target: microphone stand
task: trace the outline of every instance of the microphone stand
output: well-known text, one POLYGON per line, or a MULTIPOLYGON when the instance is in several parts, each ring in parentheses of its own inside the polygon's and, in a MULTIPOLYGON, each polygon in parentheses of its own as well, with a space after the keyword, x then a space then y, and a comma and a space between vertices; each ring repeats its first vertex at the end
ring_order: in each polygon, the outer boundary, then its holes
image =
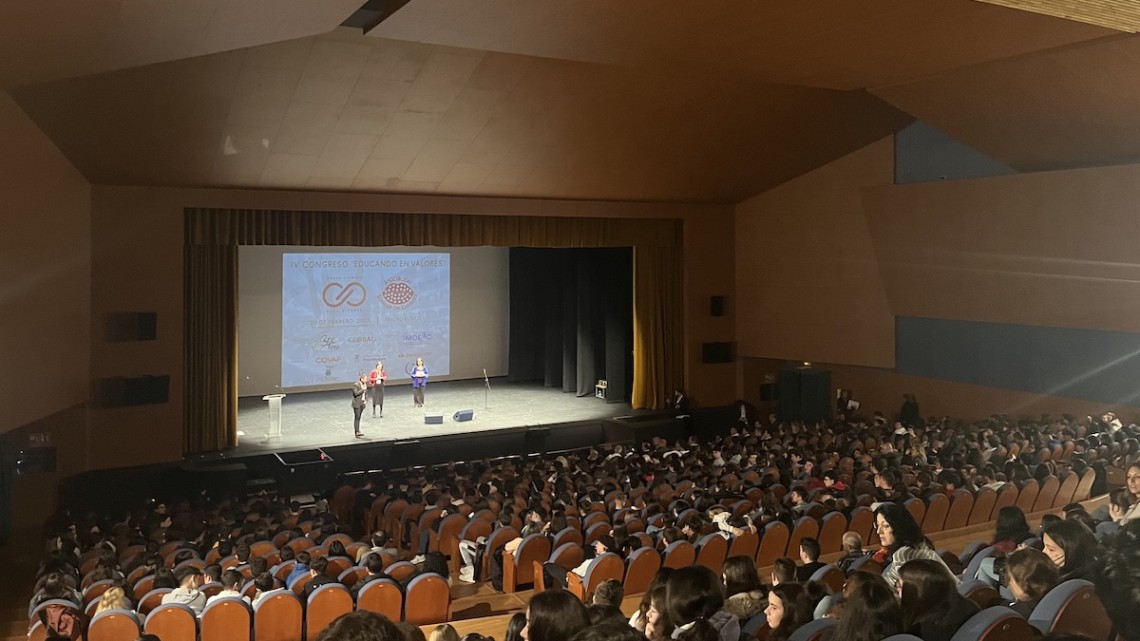
POLYGON ((490 388, 489 379, 487 375, 486 369, 484 367, 483 371, 485 384, 485 405, 484 410, 488 409, 488 401, 490 388))

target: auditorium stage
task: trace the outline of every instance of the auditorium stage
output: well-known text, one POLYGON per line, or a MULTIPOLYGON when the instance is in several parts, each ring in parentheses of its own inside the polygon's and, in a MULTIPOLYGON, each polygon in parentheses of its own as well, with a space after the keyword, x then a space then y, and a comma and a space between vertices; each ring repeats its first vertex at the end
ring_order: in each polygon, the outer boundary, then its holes
POLYGON ((290 394, 283 400, 281 438, 267 439, 269 420, 268 403, 259 397, 239 397, 237 424, 240 433, 238 447, 228 452, 228 458, 316 448, 342 448, 355 445, 363 446, 465 434, 477 437, 482 433, 507 429, 601 421, 633 414, 629 402, 611 403, 593 396, 581 397, 537 384, 508 384, 505 379, 492 379, 486 398, 484 380, 430 383, 425 396, 426 408, 413 407, 411 385, 390 385, 386 390, 383 418, 373 418, 370 403, 361 421, 362 439, 353 437, 353 414, 350 389, 290 394), (459 409, 474 409, 474 419, 466 422, 454 422, 451 415, 459 409), (441 412, 444 416, 443 424, 425 425, 424 412, 441 412))

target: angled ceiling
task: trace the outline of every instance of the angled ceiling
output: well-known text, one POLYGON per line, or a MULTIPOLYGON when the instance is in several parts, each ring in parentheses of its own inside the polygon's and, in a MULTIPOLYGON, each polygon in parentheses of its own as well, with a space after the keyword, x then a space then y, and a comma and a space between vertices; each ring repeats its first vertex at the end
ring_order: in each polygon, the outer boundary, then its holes
POLYGON ((525 0, 413 0, 367 35, 337 27, 362 1, 253 0, 92 0, 78 8, 56 0, 0 8, 0 84, 93 183, 336 189, 601 199, 738 202, 894 132, 917 116, 1011 165, 1024 167, 1129 151, 1140 136, 1123 136, 1135 99, 1127 73, 1135 48, 1120 31, 969 0, 814 0, 793 3, 677 2, 578 0, 572 3, 537 3, 525 0), (1056 106, 1047 88, 1065 70, 1093 113, 1115 115, 1097 124, 1056 106), (1023 85, 1007 79, 1026 65, 1045 65, 1023 85), (988 116, 974 105, 976 88, 987 106, 1010 112, 988 116), (1085 73, 1083 55, 1106 68, 1085 73), (1043 110, 1029 119, 1014 110, 1043 110), (1040 127, 1062 127, 1042 137, 1040 127), (1110 55, 1127 55, 1110 66, 1110 55))

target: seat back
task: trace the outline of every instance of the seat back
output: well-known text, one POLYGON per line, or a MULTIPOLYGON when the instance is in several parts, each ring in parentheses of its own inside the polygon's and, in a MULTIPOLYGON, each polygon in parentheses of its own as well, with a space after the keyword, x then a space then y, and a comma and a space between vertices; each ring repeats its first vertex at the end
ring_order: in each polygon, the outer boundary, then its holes
POLYGON ((974 503, 967 521, 967 525, 975 525, 989 521, 997 498, 997 493, 993 488, 987 487, 981 487, 975 494, 974 499, 974 503))
POLYGON ((1074 473, 1070 473, 1062 479, 1052 506, 1054 508, 1060 508, 1073 501, 1080 479, 1078 475, 1074 473))
POLYGON ((985 582, 977 579, 968 579, 961 582, 958 586, 958 593, 972 601, 981 609, 1001 604, 1002 599, 997 589, 985 582))
POLYGON ((928 498, 924 518, 921 523, 922 531, 929 534, 942 531, 944 528, 949 509, 950 503, 945 494, 939 492, 933 494, 928 498))
POLYGON ((520 585, 534 584, 534 565, 536 561, 540 563, 545 562, 551 554, 551 543, 549 538, 541 533, 535 533, 523 538, 513 554, 504 554, 503 561, 503 592, 513 592, 518 590, 520 585))
POLYGON ((1024 641, 1035 638, 1037 634, 1032 626, 1023 618, 1011 609, 1003 606, 997 606, 983 610, 966 621, 952 637, 950 641, 1024 641))
POLYGON ((625 594, 637 594, 647 592, 662 563, 661 555, 654 548, 644 547, 631 553, 626 562, 624 585, 625 594))
POLYGON ((584 538, 584 543, 588 545, 592 544, 602 536, 612 532, 612 525, 607 521, 603 521, 588 526, 585 531, 584 538))
POLYGON ((86 637, 87 641, 134 641, 138 639, 141 633, 139 622, 134 612, 126 610, 112 609, 97 614, 92 618, 88 627, 86 637))
POLYGON ((925 514, 926 506, 921 499, 915 498, 909 498, 904 501, 903 505, 918 524, 922 524, 925 514))
POLYGON ((972 493, 964 489, 959 489, 954 491, 944 522, 944 530, 952 530, 962 528, 967 526, 974 503, 974 497, 972 493))
POLYGON ((881 575, 883 570, 883 565, 874 559, 870 554, 859 558, 852 563, 849 568, 849 573, 860 571, 870 572, 877 575, 881 575))
POLYGON ((1022 509, 1026 514, 1032 513, 1040 488, 1038 482, 1034 479, 1029 479, 1023 483, 1020 489, 1017 500, 1016 505, 1022 509))
POLYGON ((675 541, 667 546, 664 552, 662 566, 677 569, 690 566, 694 564, 696 560, 696 549, 687 541, 675 541))
POLYGON ((581 530, 571 526, 569 526, 555 534, 552 544, 552 548, 556 549, 567 543, 575 543, 582 546, 584 539, 581 530))
POLYGON ((1081 579, 1071 579, 1060 584, 1051 590, 1042 598, 1029 617, 1029 623, 1043 634, 1068 634, 1081 635, 1096 639, 1107 639, 1113 626, 1092 583, 1081 579))
POLYGON ((1020 491, 1016 484, 1012 483, 1005 483, 997 492, 997 498, 990 516, 988 520, 996 520, 1001 509, 1008 506, 1016 505, 1020 491))
POLYGON ((386 574, 398 582, 403 582, 418 571, 415 565, 407 561, 402 561, 393 564, 385 569, 386 574))
POLYGON ((822 518, 820 528, 818 539, 821 547, 821 554, 827 554, 840 552, 842 548, 842 536, 847 530, 847 518, 843 513, 836 511, 827 514, 822 518))
POLYGON ((1095 481, 1096 471, 1090 468, 1085 471, 1081 477, 1078 483, 1072 499, 1073 502, 1079 502, 1087 500, 1090 496, 1092 487, 1095 481))
POLYGON ((408 586, 405 610, 405 620, 415 625, 425 625, 431 623, 442 623, 447 621, 450 605, 450 589, 447 582, 440 576, 433 573, 428 573, 415 577, 408 586))
POLYGON ((790 531, 785 523, 778 521, 774 521, 766 526, 757 551, 756 561, 757 567, 767 567, 772 565, 776 559, 784 556, 790 536, 790 531))
POLYGON ((495 551, 503 547, 505 544, 519 536, 518 530, 510 526, 505 527, 501 527, 490 534, 485 543, 485 552, 483 558, 483 563, 481 576, 485 577, 489 576, 490 562, 495 551))
POLYGON ((173 590, 170 588, 159 588, 147 592, 142 598, 138 600, 138 606, 136 609, 140 615, 144 616, 157 607, 162 604, 162 597, 173 590))
POLYGON ((824 618, 812 620, 794 631, 788 638, 788 641, 822 641, 826 636, 831 634, 837 624, 836 619, 824 618))
POLYGON ((721 572, 728 548, 728 542, 720 533, 712 533, 701 538, 697 547, 696 564, 706 567, 719 576, 721 572))
POLYGON ((832 563, 818 569, 811 575, 810 580, 821 582, 828 586, 833 594, 837 594, 842 592, 846 577, 845 573, 832 563))
POLYGON ((819 532, 819 521, 813 517, 809 516, 804 516, 796 520, 787 542, 784 554, 798 559, 800 543, 803 538, 818 538, 819 532))
POLYGON ((1034 512, 1051 509, 1053 505, 1060 488, 1060 480, 1051 474, 1042 479, 1037 497, 1032 508, 1034 512))
POLYGON ((147 615, 143 628, 145 633, 157 635, 163 641, 196 641, 198 633, 198 619, 193 610, 184 604, 171 603, 160 605, 147 615))
POLYGON ((604 581, 612 579, 622 581, 624 574, 625 566, 621 557, 616 554, 608 552, 597 557, 591 561, 582 580, 583 593, 580 595, 584 603, 589 603, 592 596, 598 585, 604 581))
POLYGON ((253 617, 251 608, 243 599, 236 597, 223 597, 210 602, 204 609, 201 617, 200 626, 201 638, 213 641, 250 641, 253 617))
POLYGON ((303 621, 301 601, 296 595, 287 591, 283 591, 267 596, 254 608, 254 630, 253 637, 254 641, 299 641, 302 637, 302 625, 303 621))
POLYGON ((874 526, 874 513, 868 506, 859 506, 852 509, 849 523, 847 529, 858 533, 865 545, 869 545, 871 533, 874 526))
POLYGON ((449 567, 453 573, 459 569, 459 542, 461 534, 468 521, 464 515, 456 513, 444 517, 440 523, 438 535, 438 550, 449 558, 449 567))
POLYGON ((393 621, 400 621, 402 616, 404 597, 399 585, 392 579, 379 579, 366 584, 359 592, 357 598, 357 609, 374 612, 385 616, 393 621))
POLYGON ((983 560, 999 552, 998 549, 992 546, 988 546, 974 553, 968 563, 965 569, 962 573, 963 578, 967 581, 976 577, 978 571, 983 560))
POLYGON ((734 537, 729 546, 726 558, 734 556, 746 556, 751 559, 754 559, 759 545, 759 536, 756 532, 746 531, 739 535, 734 537))
POLYGON ((352 596, 344 586, 336 583, 330 583, 318 587, 308 596, 305 615, 305 631, 308 639, 315 639, 317 635, 326 628, 339 616, 352 612, 354 607, 352 596))

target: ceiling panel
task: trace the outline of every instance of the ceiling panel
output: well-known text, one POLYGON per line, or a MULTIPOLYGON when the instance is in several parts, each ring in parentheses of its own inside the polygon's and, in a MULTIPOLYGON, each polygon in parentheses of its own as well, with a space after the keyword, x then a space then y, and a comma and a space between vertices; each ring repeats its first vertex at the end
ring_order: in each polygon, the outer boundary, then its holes
POLYGON ((744 79, 849 90, 899 82, 959 67, 1112 35, 1115 31, 1052 17, 965 0, 805 0, 793 3, 689 2, 650 0, 578 0, 568 3, 548 3, 525 0, 412 0, 369 34, 378 37, 562 59, 664 69, 693 69, 727 79, 744 79))
POLYGON ((0 89, 213 53, 324 33, 332 30, 361 5, 361 0, 132 0, 43 0, 25 1, 0 2, 0 89))
POLYGON ((1140 5, 1134 0, 978 0, 983 2, 1076 21, 1131 33, 1140 32, 1140 5))

